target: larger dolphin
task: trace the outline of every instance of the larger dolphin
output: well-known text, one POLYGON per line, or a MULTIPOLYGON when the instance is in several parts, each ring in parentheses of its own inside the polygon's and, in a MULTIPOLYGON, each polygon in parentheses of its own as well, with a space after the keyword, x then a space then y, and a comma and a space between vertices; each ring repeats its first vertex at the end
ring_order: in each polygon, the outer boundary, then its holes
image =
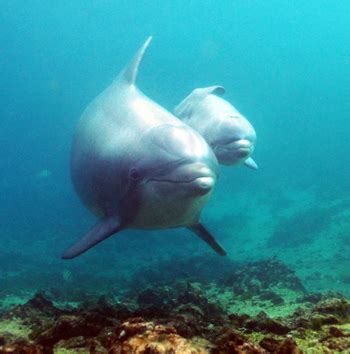
POLYGON ((153 229, 186 226, 205 241, 220 255, 226 255, 224 251, 199 221, 200 212, 208 200, 217 178, 217 160, 211 149, 200 135, 139 91, 135 85, 138 69, 146 49, 151 41, 150 36, 132 60, 108 88, 103 91, 85 110, 80 120, 73 142, 71 157, 71 170, 72 180, 78 194, 85 205, 99 218, 99 222, 62 255, 64 259, 74 258, 112 235, 126 228, 153 229))
POLYGON ((258 169, 257 165, 251 157, 255 147, 256 141, 256 134, 254 128, 246 118, 241 114, 227 101, 218 96, 225 94, 225 89, 221 86, 212 86, 203 88, 197 88, 178 105, 174 111, 175 115, 201 134, 212 148, 220 164, 229 165, 234 165, 242 163, 253 169, 258 169))

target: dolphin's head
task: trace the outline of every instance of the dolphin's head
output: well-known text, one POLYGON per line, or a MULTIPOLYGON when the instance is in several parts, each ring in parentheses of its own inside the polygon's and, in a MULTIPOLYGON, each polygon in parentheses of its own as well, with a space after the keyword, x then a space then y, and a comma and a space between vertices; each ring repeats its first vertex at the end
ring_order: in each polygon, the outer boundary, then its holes
POLYGON ((231 165, 243 163, 250 158, 255 148, 256 138, 256 134, 254 129, 247 119, 238 112, 233 112, 233 113, 221 118, 220 122, 216 128, 217 129, 216 138, 211 145, 220 164, 231 165))
POLYGON ((217 179, 218 165, 217 160, 212 150, 201 136, 190 128, 184 125, 177 126, 163 125, 152 129, 149 133, 145 135, 147 139, 142 138, 141 145, 144 140, 145 158, 136 161, 129 171, 129 177, 130 183, 135 183, 137 191, 141 196, 137 223, 149 221, 151 227, 152 219, 156 219, 153 223, 158 225, 170 224, 174 226, 189 225, 197 220, 200 212, 210 195, 217 179))
POLYGON ((178 105, 174 111, 175 115, 184 121, 190 126, 199 132, 206 140, 212 148, 220 164, 229 165, 244 163, 255 170, 257 166, 250 156, 254 151, 256 139, 256 134, 254 129, 247 119, 243 116, 227 101, 220 97, 226 92, 223 86, 211 86, 203 88, 197 88, 178 105))

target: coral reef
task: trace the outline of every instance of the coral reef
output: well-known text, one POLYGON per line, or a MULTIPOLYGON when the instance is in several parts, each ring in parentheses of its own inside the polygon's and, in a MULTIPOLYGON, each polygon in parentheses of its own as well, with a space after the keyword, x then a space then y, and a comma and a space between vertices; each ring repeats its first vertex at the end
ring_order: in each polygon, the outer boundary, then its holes
POLYGON ((266 244, 270 247, 295 247, 301 244, 312 242, 315 237, 322 231, 328 228, 332 221, 332 211, 330 210, 318 207, 313 207, 313 208, 302 210, 295 214, 284 218, 281 218, 275 230, 266 244))
POLYGON ((231 283, 235 294, 240 295, 250 293, 253 295, 259 295, 262 299, 266 298, 272 301, 281 301, 281 298, 272 293, 269 289, 278 286, 292 290, 304 292, 305 289, 301 282, 294 272, 284 264, 274 257, 273 259, 253 262, 250 262, 240 267, 235 271, 231 275, 226 281, 226 284, 231 283))
POLYGON ((0 312, 0 353, 186 353, 259 353, 348 352, 350 348, 350 302, 340 294, 332 293, 325 294, 307 293, 302 284, 293 272, 276 259, 272 259, 233 267, 230 275, 220 282, 179 279, 168 283, 158 284, 141 289, 130 288, 124 295, 108 294, 93 297, 85 295, 78 306, 72 307, 69 302, 53 303, 50 299, 55 295, 50 291, 37 293, 24 304, 0 312), (256 314, 248 314, 223 305, 222 294, 229 294, 239 304, 254 301, 260 309, 256 314), (277 317, 273 311, 276 307, 280 309, 277 317), (287 297, 289 291, 299 296, 287 297), (249 301, 244 297, 249 291, 249 301))

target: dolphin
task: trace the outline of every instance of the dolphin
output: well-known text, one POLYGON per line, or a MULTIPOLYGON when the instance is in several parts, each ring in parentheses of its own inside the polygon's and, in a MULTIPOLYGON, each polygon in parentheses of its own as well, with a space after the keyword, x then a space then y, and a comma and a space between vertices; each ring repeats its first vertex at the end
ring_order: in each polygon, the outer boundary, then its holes
POLYGON ((186 227, 207 243, 220 255, 227 254, 199 220, 201 210, 209 199, 217 178, 218 162, 213 152, 204 139, 195 131, 142 93, 135 85, 140 63, 151 40, 150 36, 131 61, 110 85, 90 103, 83 113, 73 139, 70 164, 72 181, 78 195, 87 208, 99 218, 97 224, 63 254, 62 259, 71 259, 81 254, 100 242, 124 229, 154 229, 186 227))
POLYGON ((222 95, 226 92, 223 86, 211 86, 204 88, 197 88, 178 105, 174 110, 174 114, 202 135, 213 150, 220 164, 227 165, 234 165, 242 163, 253 169, 258 169, 257 165, 251 157, 255 147, 256 139, 256 134, 254 128, 246 118, 241 114, 228 102, 217 95, 222 95))

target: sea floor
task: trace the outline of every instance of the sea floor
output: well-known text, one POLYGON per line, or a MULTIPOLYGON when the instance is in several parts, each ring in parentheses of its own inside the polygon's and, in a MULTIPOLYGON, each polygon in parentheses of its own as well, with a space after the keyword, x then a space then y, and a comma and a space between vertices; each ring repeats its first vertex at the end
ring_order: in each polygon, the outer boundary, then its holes
POLYGON ((253 195, 243 191, 236 195, 233 204, 229 193, 220 193, 220 203, 214 200, 205 211, 203 217, 209 229, 220 235, 220 241, 231 256, 222 258, 215 255, 196 239, 189 239, 185 231, 164 231, 161 236, 156 233, 151 235, 152 242, 144 241, 136 234, 130 234, 113 243, 113 239, 75 262, 64 263, 58 259, 68 227, 63 225, 56 229, 51 225, 46 237, 40 235, 24 246, 13 238, 4 241, 0 254, 0 353, 350 353, 350 199, 315 188, 299 190, 289 190, 282 188, 253 195))
POLYGON ((162 278, 162 270, 169 265, 165 262, 159 263, 157 267, 143 270, 147 281, 141 282, 138 274, 134 274, 135 280, 132 286, 122 289, 116 288, 106 293, 96 289, 88 291, 71 286, 61 289, 53 287, 41 292, 23 291, 1 297, 0 322, 0 353, 303 353, 346 353, 350 351, 350 301, 340 293, 331 292, 321 293, 308 291, 293 270, 276 258, 241 264, 216 258, 198 256, 191 260, 173 262, 175 279, 162 278), (211 279, 205 278, 200 269, 213 267, 222 275, 211 279), (189 267, 189 262, 193 262, 193 275, 179 277, 177 268, 189 267))

